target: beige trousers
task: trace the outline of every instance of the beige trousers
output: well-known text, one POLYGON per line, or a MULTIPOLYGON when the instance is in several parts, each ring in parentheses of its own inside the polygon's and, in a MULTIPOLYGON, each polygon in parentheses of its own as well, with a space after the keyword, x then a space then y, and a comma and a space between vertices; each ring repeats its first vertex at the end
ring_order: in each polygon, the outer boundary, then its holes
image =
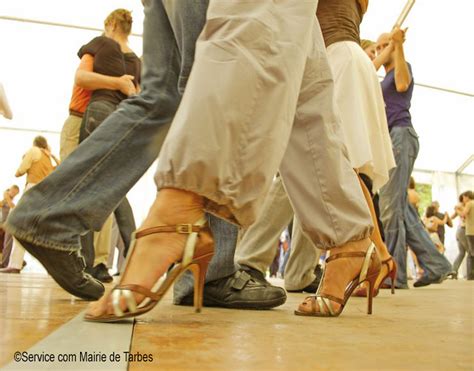
POLYGON ((158 188, 178 188, 201 194, 206 200, 206 210, 246 227, 253 223, 269 189, 274 175, 279 169, 291 203, 304 231, 317 247, 326 249, 370 236, 372 228, 371 217, 357 178, 349 162, 339 135, 339 124, 334 112, 334 86, 319 25, 315 16, 317 0, 210 1, 206 24, 196 44, 195 62, 181 103, 161 151, 155 178, 158 188))
MULTIPOLYGON (((273 182, 256 222, 250 226, 237 246, 235 260, 240 265, 246 265, 265 273, 275 257, 275 245, 283 230, 295 215, 280 177, 276 177, 273 182)), ((318 249, 303 234, 299 221, 294 218, 290 257, 285 269, 285 289, 290 290, 299 290, 304 288, 314 281, 315 277, 314 272, 322 251, 318 249)))
POLYGON ((112 229, 114 218, 114 214, 111 214, 107 219, 102 228, 99 232, 94 232, 94 247, 95 253, 94 266, 95 266, 101 263, 105 264, 107 266, 110 249, 110 247, 112 240, 112 229))
POLYGON ((60 160, 62 161, 72 152, 76 149, 79 143, 79 135, 82 118, 74 115, 69 115, 65 122, 61 131, 60 138, 60 160))

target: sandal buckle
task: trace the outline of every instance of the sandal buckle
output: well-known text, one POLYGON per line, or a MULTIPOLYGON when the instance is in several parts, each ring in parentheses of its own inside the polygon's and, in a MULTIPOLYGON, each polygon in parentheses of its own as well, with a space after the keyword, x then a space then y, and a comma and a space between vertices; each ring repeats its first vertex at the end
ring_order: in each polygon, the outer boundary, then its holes
POLYGON ((193 228, 192 224, 178 224, 176 227, 176 232, 182 234, 190 234, 193 232, 193 228))

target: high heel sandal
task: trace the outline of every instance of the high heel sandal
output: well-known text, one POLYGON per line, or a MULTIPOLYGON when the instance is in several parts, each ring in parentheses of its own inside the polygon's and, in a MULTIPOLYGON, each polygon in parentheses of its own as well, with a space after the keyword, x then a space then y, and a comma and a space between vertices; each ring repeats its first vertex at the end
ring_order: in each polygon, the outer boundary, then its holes
POLYGON ((112 289, 112 303, 114 310, 114 314, 105 314, 97 316, 86 314, 84 319, 88 321, 101 322, 113 322, 122 320, 126 318, 135 317, 148 312, 153 309, 164 296, 175 280, 188 269, 194 274, 194 304, 196 312, 200 312, 202 307, 204 283, 208 265, 213 255, 213 250, 214 246, 211 232, 204 217, 194 224, 180 224, 172 226, 159 226, 136 231, 133 236, 131 245, 131 249, 124 265, 126 270, 128 261, 131 257, 136 244, 136 240, 145 236, 157 233, 172 233, 187 234, 188 236, 181 261, 176 263, 168 272, 163 282, 159 284, 160 278, 156 283, 151 290, 139 285, 131 284, 119 284, 112 289), (141 303, 137 304, 133 295, 133 291, 146 297, 141 303), (201 237, 207 233, 210 242, 199 244, 201 237), (120 306, 122 297, 125 299, 127 310, 123 311, 120 306))
MULTIPOLYGON (((392 257, 388 258, 380 263, 387 266, 387 272, 374 288, 374 292, 373 296, 376 297, 378 294, 380 288, 391 288, 391 295, 395 294, 395 283, 397 272, 397 265, 395 261, 392 257), (387 278, 391 278, 391 284, 389 285, 384 284, 384 282, 387 278), (393 264, 390 268, 390 261, 393 264)), ((361 297, 367 297, 367 287, 361 287, 354 292, 354 296, 361 297)))
MULTIPOLYGON (((328 317, 336 317, 340 315, 352 293, 362 282, 368 282, 369 287, 368 304, 368 314, 372 314, 372 302, 374 285, 380 271, 381 263, 375 250, 375 246, 372 242, 367 251, 368 252, 344 252, 332 255, 326 260, 326 264, 340 258, 364 258, 360 273, 354 278, 350 282, 346 287, 343 299, 326 294, 319 294, 319 289, 317 295, 308 296, 298 309, 293 312, 297 315, 305 316, 328 317), (331 302, 340 304, 339 310, 335 311, 331 302)), ((321 290, 322 285, 319 286, 321 290)))

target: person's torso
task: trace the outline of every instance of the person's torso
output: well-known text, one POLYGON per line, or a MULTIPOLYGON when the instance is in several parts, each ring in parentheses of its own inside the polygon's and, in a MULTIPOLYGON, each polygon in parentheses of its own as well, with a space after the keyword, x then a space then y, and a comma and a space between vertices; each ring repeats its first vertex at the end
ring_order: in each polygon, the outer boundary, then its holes
POLYGON ((357 0, 319 0, 317 11, 317 16, 322 32, 326 47, 336 42, 343 41, 353 41, 360 44, 360 25, 363 16, 361 8, 357 0))
POLYGON ((54 170, 54 168, 51 162, 51 158, 41 151, 41 156, 38 161, 34 161, 30 167, 27 172, 27 184, 36 184, 43 180, 47 176, 54 170))
MULTIPOLYGON (((125 74, 134 76, 134 83, 138 86, 140 79, 140 60, 133 52, 127 53, 122 52, 119 44, 115 41, 105 36, 101 36, 95 38, 89 43, 81 47, 78 54, 80 58, 85 54, 91 54, 94 58, 94 62, 93 71, 105 75, 119 77, 125 74)), ((117 105, 128 96, 117 90, 99 89, 92 92, 91 101, 105 100, 117 105)))
POLYGON ((404 127, 408 126, 412 126, 410 113, 411 101, 413 92, 414 82, 411 65, 407 62, 411 77, 410 87, 404 93, 397 92, 396 88, 394 75, 395 69, 393 69, 387 73, 385 77, 381 83, 383 95, 385 103, 386 112, 389 129, 390 129, 396 126, 404 127))

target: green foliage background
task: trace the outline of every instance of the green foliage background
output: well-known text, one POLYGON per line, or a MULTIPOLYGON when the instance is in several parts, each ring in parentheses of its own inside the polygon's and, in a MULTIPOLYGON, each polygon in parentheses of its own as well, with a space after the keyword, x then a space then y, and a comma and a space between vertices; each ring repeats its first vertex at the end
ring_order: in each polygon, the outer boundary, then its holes
POLYGON ((418 211, 421 217, 423 216, 425 212, 427 207, 432 204, 432 186, 429 184, 421 184, 417 183, 415 188, 420 197, 419 209, 418 211))

